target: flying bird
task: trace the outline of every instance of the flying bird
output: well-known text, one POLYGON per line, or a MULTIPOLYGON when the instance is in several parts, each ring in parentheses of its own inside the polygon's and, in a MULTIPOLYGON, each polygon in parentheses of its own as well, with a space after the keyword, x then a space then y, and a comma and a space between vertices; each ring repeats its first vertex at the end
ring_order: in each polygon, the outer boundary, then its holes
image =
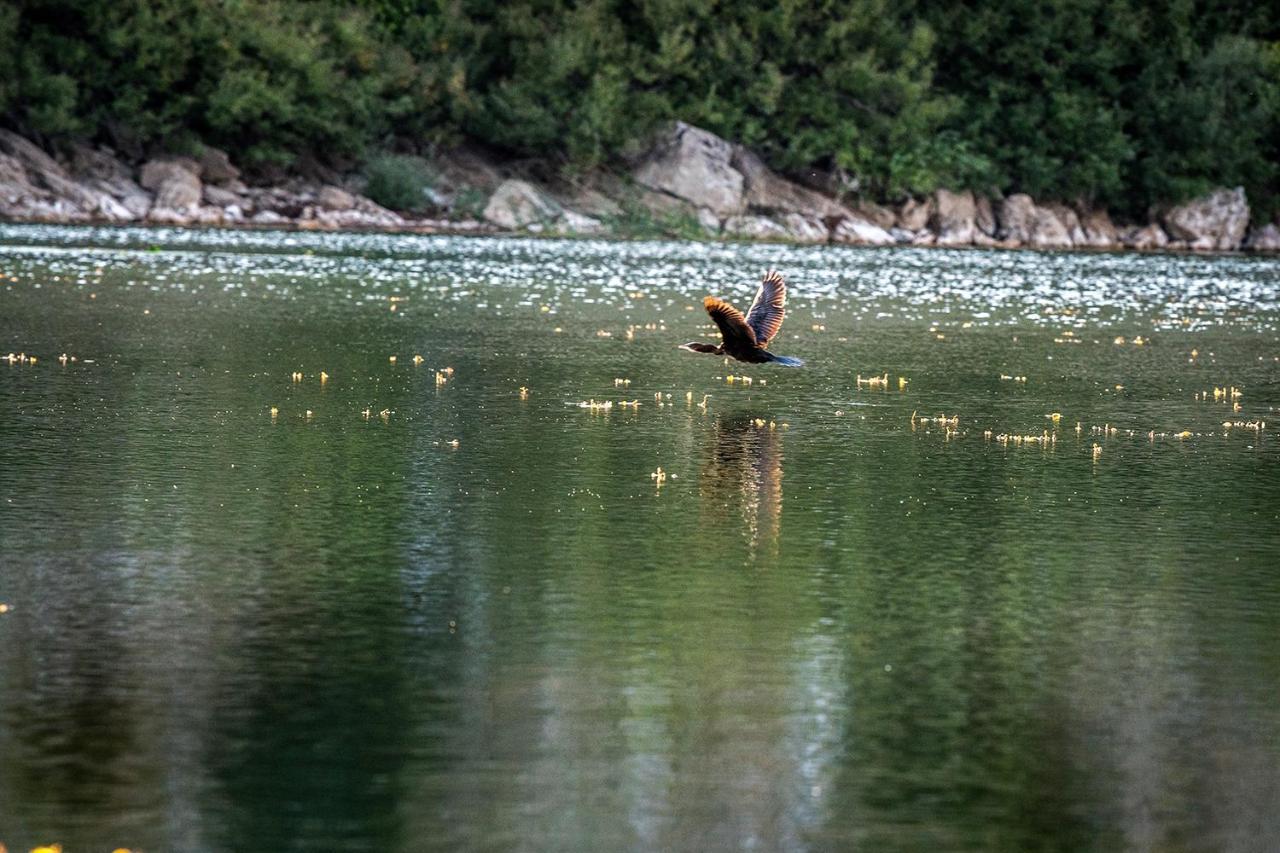
POLYGON ((780 273, 771 269, 764 276, 755 298, 746 316, 726 301, 708 295, 704 300, 704 307, 722 333, 720 346, 696 341, 683 344, 679 348, 696 352, 730 356, 739 361, 750 363, 775 363, 796 368, 805 364, 801 359, 773 354, 765 348, 777 334, 785 316, 786 284, 780 273))

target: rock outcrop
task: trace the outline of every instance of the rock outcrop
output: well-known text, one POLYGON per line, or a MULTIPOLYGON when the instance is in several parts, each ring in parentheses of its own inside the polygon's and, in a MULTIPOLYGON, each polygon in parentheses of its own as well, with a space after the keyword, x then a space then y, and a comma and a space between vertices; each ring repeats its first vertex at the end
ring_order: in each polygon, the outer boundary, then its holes
POLYGON ((889 232, 869 221, 857 216, 853 216, 840 221, 831 232, 831 242, 856 245, 888 245, 897 242, 889 232))
POLYGON ((1248 226, 1250 211, 1243 186, 1232 189, 1219 189, 1206 196, 1169 210, 1162 217, 1163 228, 1173 240, 1185 241, 1192 250, 1234 250, 1240 248, 1248 226))
POLYGON ((932 213, 928 221, 929 228, 936 236, 936 246, 965 246, 972 245, 975 233, 976 203, 971 192, 955 193, 940 188, 934 195, 932 213))
POLYGON ((707 208, 723 219, 745 212, 744 177, 732 164, 733 146, 718 136, 681 122, 676 122, 659 136, 653 148, 632 174, 636 182, 651 189, 663 192, 701 208, 707 208))
POLYGON ((477 148, 454 149, 433 159, 434 183, 425 193, 439 219, 400 215, 359 194, 363 184, 359 174, 341 174, 314 161, 301 164, 292 178, 277 170, 269 183, 247 187, 230 156, 216 148, 202 148, 198 157, 165 156, 146 161, 136 171, 107 148, 72 143, 55 156, 14 132, 0 129, 0 219, 55 222, 142 222, 185 225, 482 232, 499 230, 549 234, 598 235, 659 230, 687 233, 690 225, 711 237, 821 244, 1066 248, 1280 251, 1280 223, 1251 224, 1244 189, 1223 189, 1163 212, 1155 221, 1117 228, 1105 210, 1080 204, 1039 203, 1023 193, 995 201, 966 192, 939 190, 924 199, 909 198, 893 209, 856 197, 858 181, 841 171, 814 171, 797 182, 771 171, 755 153, 698 128, 677 122, 658 135, 652 149, 632 163, 629 176, 605 171, 545 185, 529 178, 522 164, 505 162, 477 148))
POLYGON ((1253 229, 1249 234, 1244 245, 1248 249, 1255 251, 1275 252, 1280 251, 1280 227, 1275 223, 1269 223, 1261 227, 1253 229))
POLYGON ((744 198, 747 207, 752 213, 779 214, 793 213, 820 218, 844 217, 852 215, 850 210, 824 195, 783 178, 770 170, 758 156, 741 146, 736 146, 730 164, 743 176, 744 198))
POLYGON ((996 237, 1000 240, 1011 240, 1030 247, 1051 249, 1069 248, 1073 245, 1070 234, 1063 222, 1050 209, 1039 207, 1028 194, 1014 194, 1001 201, 997 216, 999 226, 996 237))

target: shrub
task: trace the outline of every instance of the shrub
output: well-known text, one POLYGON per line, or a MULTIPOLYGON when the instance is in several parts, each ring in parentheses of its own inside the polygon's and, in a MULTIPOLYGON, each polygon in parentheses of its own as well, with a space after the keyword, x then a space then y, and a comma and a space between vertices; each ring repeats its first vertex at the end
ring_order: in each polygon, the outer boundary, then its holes
POLYGON ((365 173, 367 180, 365 194, 380 205, 391 209, 403 211, 420 211, 429 206, 424 192, 432 185, 432 175, 425 162, 417 157, 398 155, 381 155, 371 160, 366 166, 365 173))

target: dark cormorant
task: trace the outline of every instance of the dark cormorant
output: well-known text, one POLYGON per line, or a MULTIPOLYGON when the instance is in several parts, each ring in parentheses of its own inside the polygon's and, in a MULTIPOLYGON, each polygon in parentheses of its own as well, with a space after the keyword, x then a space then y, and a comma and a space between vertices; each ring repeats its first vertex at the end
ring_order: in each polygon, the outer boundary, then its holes
POLYGON ((695 352, 729 356, 739 361, 750 363, 775 363, 787 366, 798 367, 804 363, 801 359, 776 355, 764 349, 778 332, 785 314, 786 286, 783 278, 777 271, 771 270, 765 273, 759 289, 746 317, 736 308, 719 298, 708 296, 703 300, 705 308, 721 332, 722 342, 719 346, 700 342, 690 342, 679 347, 695 352))

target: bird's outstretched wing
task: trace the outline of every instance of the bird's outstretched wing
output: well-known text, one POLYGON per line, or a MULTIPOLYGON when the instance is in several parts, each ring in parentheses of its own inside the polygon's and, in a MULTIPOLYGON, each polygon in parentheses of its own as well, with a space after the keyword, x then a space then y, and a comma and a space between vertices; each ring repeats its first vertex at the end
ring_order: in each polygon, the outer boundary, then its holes
POLYGON ((726 345, 731 346, 736 343, 748 346, 757 346, 756 335, 740 311, 728 303, 715 297, 707 296, 704 300, 704 307, 719 329, 726 345))
POLYGON ((776 335, 784 319, 786 296, 786 285, 782 275, 773 269, 765 273, 758 291, 746 317, 746 324, 752 329, 758 346, 765 347, 776 335))

